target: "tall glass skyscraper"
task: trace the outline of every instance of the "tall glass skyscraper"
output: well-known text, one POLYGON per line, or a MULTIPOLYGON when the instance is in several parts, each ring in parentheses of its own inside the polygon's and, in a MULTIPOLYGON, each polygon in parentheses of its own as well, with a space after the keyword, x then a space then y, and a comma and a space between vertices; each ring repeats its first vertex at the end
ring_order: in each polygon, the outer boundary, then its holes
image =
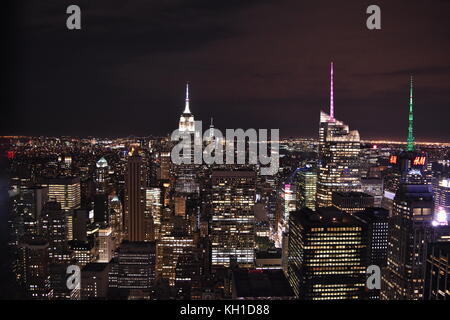
POLYGON ((348 126, 334 117, 333 78, 333 63, 331 66, 330 115, 320 112, 319 138, 319 168, 317 186, 317 207, 327 207, 332 205, 332 193, 335 191, 361 191, 359 154, 360 152, 360 137, 358 131, 354 130, 350 131, 348 126))

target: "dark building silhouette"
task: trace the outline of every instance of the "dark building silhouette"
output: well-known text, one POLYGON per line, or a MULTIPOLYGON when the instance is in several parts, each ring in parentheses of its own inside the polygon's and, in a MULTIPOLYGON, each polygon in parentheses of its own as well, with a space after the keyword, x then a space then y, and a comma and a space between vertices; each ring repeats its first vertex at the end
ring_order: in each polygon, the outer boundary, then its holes
POLYGON ((129 156, 127 166, 125 181, 125 215, 127 239, 130 241, 145 241, 145 217, 146 195, 146 175, 145 168, 142 157, 132 150, 132 154, 129 156))
POLYGON ((450 242, 435 242, 428 245, 428 252, 426 260, 425 271, 424 296, 424 300, 450 300, 450 242))

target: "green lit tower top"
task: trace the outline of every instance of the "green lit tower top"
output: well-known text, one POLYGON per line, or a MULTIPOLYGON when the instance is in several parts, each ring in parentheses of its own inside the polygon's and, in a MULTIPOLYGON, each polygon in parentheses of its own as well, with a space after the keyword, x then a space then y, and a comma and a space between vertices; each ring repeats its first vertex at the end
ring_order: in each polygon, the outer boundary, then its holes
POLYGON ((408 134, 406 151, 414 151, 415 149, 414 145, 413 126, 413 79, 411 75, 410 92, 409 112, 409 117, 408 134))

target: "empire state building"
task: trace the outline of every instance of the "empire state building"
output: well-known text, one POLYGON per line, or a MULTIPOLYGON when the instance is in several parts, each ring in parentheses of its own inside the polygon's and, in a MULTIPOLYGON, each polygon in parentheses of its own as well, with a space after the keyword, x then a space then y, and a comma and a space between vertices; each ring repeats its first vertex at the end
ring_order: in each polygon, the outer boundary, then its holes
POLYGON ((186 88, 185 109, 180 117, 179 128, 180 133, 181 132, 187 132, 194 133, 195 129, 194 122, 194 117, 189 108, 189 85, 187 82, 186 87, 186 88))
POLYGON ((188 136, 187 143, 191 145, 183 151, 183 158, 187 159, 189 163, 185 163, 178 165, 176 165, 174 169, 176 178, 175 188, 175 192, 188 194, 198 192, 198 185, 196 182, 196 166, 194 163, 194 140, 199 134, 195 132, 195 124, 194 117, 191 112, 189 106, 189 84, 187 84, 186 89, 185 108, 180 117, 179 126, 179 131, 181 135, 185 137, 188 136))

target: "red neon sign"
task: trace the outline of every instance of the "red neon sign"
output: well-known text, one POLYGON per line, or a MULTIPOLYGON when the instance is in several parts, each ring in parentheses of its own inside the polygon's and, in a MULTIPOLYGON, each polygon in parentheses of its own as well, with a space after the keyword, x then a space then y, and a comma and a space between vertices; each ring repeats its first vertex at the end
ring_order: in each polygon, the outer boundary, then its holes
POLYGON ((397 162, 397 156, 392 155, 391 157, 390 155, 390 160, 389 160, 391 164, 396 164, 397 162))
POLYGON ((13 159, 15 155, 14 151, 7 151, 7 156, 8 160, 9 160, 13 159))
POLYGON ((419 156, 415 157, 413 161, 413 165, 424 165, 425 163, 426 158, 423 156, 419 156))

